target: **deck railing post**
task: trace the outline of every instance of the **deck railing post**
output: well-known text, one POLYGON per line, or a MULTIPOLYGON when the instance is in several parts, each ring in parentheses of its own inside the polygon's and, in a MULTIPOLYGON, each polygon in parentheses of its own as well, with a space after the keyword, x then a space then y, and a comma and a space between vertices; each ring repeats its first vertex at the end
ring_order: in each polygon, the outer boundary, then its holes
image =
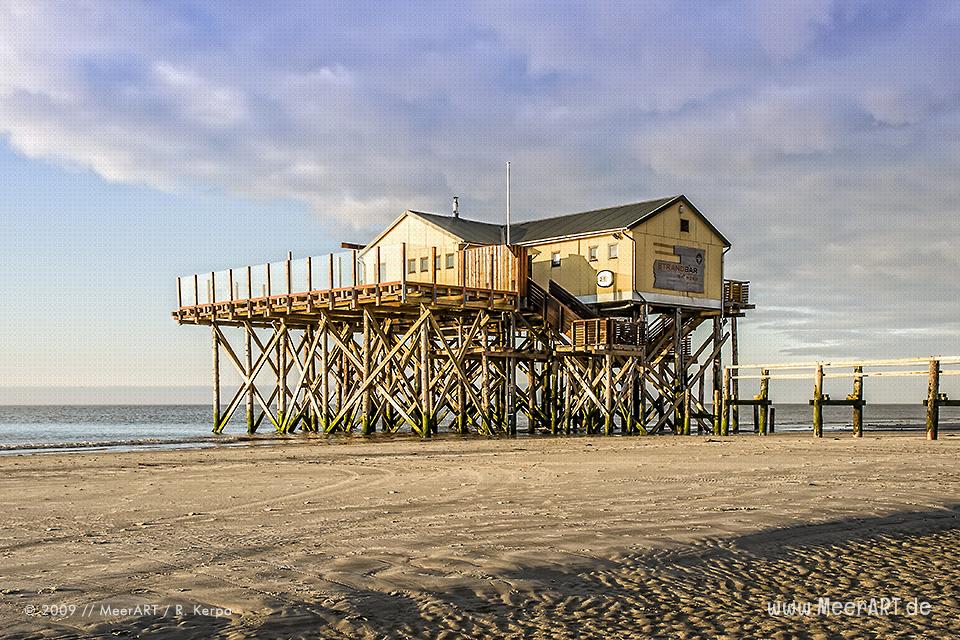
POLYGON ((437 302, 437 289, 436 291, 437 283, 437 249, 435 245, 431 249, 432 291, 432 302, 435 306, 437 302))
POLYGON ((939 394, 940 360, 931 360, 929 364, 927 405, 926 416, 926 438, 929 440, 938 440, 939 411, 939 394))
POLYGON ((813 409, 813 432, 815 437, 819 438, 823 438, 823 415, 822 411, 823 393, 823 366, 821 362, 816 365, 814 384, 813 409))
POLYGON ((182 280, 179 275, 177 278, 177 305, 179 309, 183 307, 182 298, 182 280))
MULTIPOLYGON (((329 274, 328 306, 331 311, 334 307, 334 294, 333 289, 335 288, 334 277, 334 255, 331 253, 328 260, 329 274)), ((342 276, 340 284, 342 285, 342 276)))
POLYGON ((406 244, 404 241, 401 245, 401 301, 406 304, 407 298, 407 275, 408 271, 407 258, 406 244))
POLYGON ((357 306, 358 292, 357 288, 358 284, 358 269, 357 250, 355 249, 351 251, 352 263, 352 276, 353 284, 351 300, 351 308, 356 310, 357 306))
POLYGON ((465 307, 467 300, 466 277, 466 249, 458 249, 458 256, 459 270, 458 279, 462 292, 461 305, 465 307))
POLYGON ((495 261, 494 252, 494 248, 490 247, 488 251, 489 253, 489 273, 488 277, 489 281, 489 300, 488 304, 491 309, 494 305, 494 291, 495 287, 494 278, 495 261))
POLYGON ((208 288, 209 298, 208 302, 213 305, 216 301, 216 293, 215 276, 215 272, 211 272, 210 275, 209 286, 208 288))
POLYGON ((374 270, 376 290, 375 291, 376 304, 379 306, 381 302, 381 248, 378 244, 375 249, 375 261, 376 261, 374 270))

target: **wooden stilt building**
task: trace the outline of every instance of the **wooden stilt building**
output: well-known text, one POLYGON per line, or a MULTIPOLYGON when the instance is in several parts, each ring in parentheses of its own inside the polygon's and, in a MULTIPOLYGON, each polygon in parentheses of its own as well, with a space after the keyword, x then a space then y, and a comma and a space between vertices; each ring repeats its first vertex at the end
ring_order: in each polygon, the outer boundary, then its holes
POLYGON ((519 421, 529 433, 682 433, 726 431, 727 421, 720 409, 723 386, 722 350, 749 304, 748 283, 723 279, 723 260, 730 243, 683 195, 511 225, 508 245, 505 226, 407 210, 366 246, 347 246, 348 252, 179 278, 177 322, 211 327, 214 377, 214 432, 221 432, 235 416, 243 416, 251 434, 266 422, 279 432, 392 432, 408 429, 426 438, 441 430, 492 435, 517 433, 519 421), (223 396, 219 369, 226 363, 235 369, 241 384, 223 396), (712 395, 704 397, 707 371, 712 379, 712 395))

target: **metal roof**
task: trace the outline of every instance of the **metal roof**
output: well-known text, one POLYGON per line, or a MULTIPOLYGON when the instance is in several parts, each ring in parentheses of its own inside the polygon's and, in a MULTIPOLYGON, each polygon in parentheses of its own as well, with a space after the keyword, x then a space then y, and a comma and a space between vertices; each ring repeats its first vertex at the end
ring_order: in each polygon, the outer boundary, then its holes
POLYGON ((504 242, 504 233, 505 225, 500 225, 464 219, 462 218, 431 213, 410 210, 409 213, 417 216, 471 244, 500 244, 504 242))
POLYGON ((672 196, 664 198, 542 219, 535 220, 511 225, 511 242, 522 244, 552 239, 618 230, 628 228, 650 214, 681 196, 672 196))
MULTIPOLYGON (((682 194, 668 197, 588 211, 511 224, 511 242, 515 244, 533 244, 547 241, 616 231, 631 228, 680 199, 702 218, 707 225, 719 236, 726 246, 730 246, 729 242, 717 228, 682 194)), ((409 211, 408 213, 415 215, 469 243, 484 244, 499 244, 505 241, 505 226, 432 213, 409 211)))

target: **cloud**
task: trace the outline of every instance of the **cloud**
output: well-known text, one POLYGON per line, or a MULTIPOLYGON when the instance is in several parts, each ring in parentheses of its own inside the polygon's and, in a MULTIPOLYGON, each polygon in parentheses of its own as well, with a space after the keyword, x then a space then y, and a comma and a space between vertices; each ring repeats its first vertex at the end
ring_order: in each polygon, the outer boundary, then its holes
POLYGON ((951 2, 902 3, 813 0, 808 2, 702 3, 398 3, 368 7, 347 2, 298 6, 136 3, 0 3, 0 133, 23 154, 91 169, 110 181, 144 183, 163 189, 218 188, 256 198, 287 198, 307 203, 323 219, 371 231, 407 207, 447 211, 450 196, 459 194, 464 215, 499 220, 503 206, 503 162, 512 160, 514 212, 520 217, 565 212, 684 191, 735 241, 728 263, 732 276, 751 279, 760 305, 824 309, 804 327, 789 310, 757 318, 789 351, 827 347, 821 331, 848 339, 855 326, 877 341, 894 326, 926 326, 917 341, 953 335, 950 303, 960 292, 948 275, 958 267, 950 250, 960 238, 956 215, 960 194, 960 79, 954 62, 960 55, 960 10, 951 2))

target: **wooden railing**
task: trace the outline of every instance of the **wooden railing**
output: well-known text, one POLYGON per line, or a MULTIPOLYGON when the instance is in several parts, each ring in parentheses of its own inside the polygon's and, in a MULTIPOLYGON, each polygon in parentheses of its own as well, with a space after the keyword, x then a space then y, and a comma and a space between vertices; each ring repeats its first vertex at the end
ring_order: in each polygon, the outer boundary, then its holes
POLYGON ((525 295, 528 276, 525 248, 500 245, 483 246, 456 250, 453 266, 448 268, 447 258, 451 253, 444 253, 436 247, 414 247, 403 244, 385 250, 375 247, 365 252, 356 250, 294 259, 289 253, 286 260, 186 276, 177 278, 177 304, 179 309, 196 306, 322 292, 353 290, 364 287, 410 283, 478 290, 525 295))
POLYGON ((724 280, 723 285, 723 299, 724 303, 730 303, 735 305, 744 306, 749 305, 749 297, 750 281, 724 280))
POLYGON ((756 407, 755 426, 758 433, 765 434, 774 430, 774 411, 770 397, 770 381, 775 380, 809 380, 813 387, 813 396, 811 400, 813 435, 823 438, 823 406, 851 406, 854 437, 861 437, 863 432, 864 380, 868 378, 893 377, 927 377, 927 394, 922 404, 926 407, 926 433, 928 439, 935 440, 938 436, 940 407, 960 407, 960 400, 950 399, 940 388, 942 376, 960 376, 960 356, 936 356, 938 357, 879 360, 851 360, 769 364, 739 364, 724 368, 723 425, 725 432, 731 407, 746 405, 756 407), (829 378, 853 379, 851 392, 843 399, 833 399, 824 392, 824 381, 829 378), (751 399, 741 399, 732 393, 732 381, 759 379, 759 393, 751 399), (953 367, 945 370, 945 366, 953 367))
POLYGON ((572 322, 571 331, 572 345, 579 348, 592 347, 639 346, 644 345, 644 329, 643 322, 637 322, 621 318, 596 318, 584 320, 576 320, 572 322))

